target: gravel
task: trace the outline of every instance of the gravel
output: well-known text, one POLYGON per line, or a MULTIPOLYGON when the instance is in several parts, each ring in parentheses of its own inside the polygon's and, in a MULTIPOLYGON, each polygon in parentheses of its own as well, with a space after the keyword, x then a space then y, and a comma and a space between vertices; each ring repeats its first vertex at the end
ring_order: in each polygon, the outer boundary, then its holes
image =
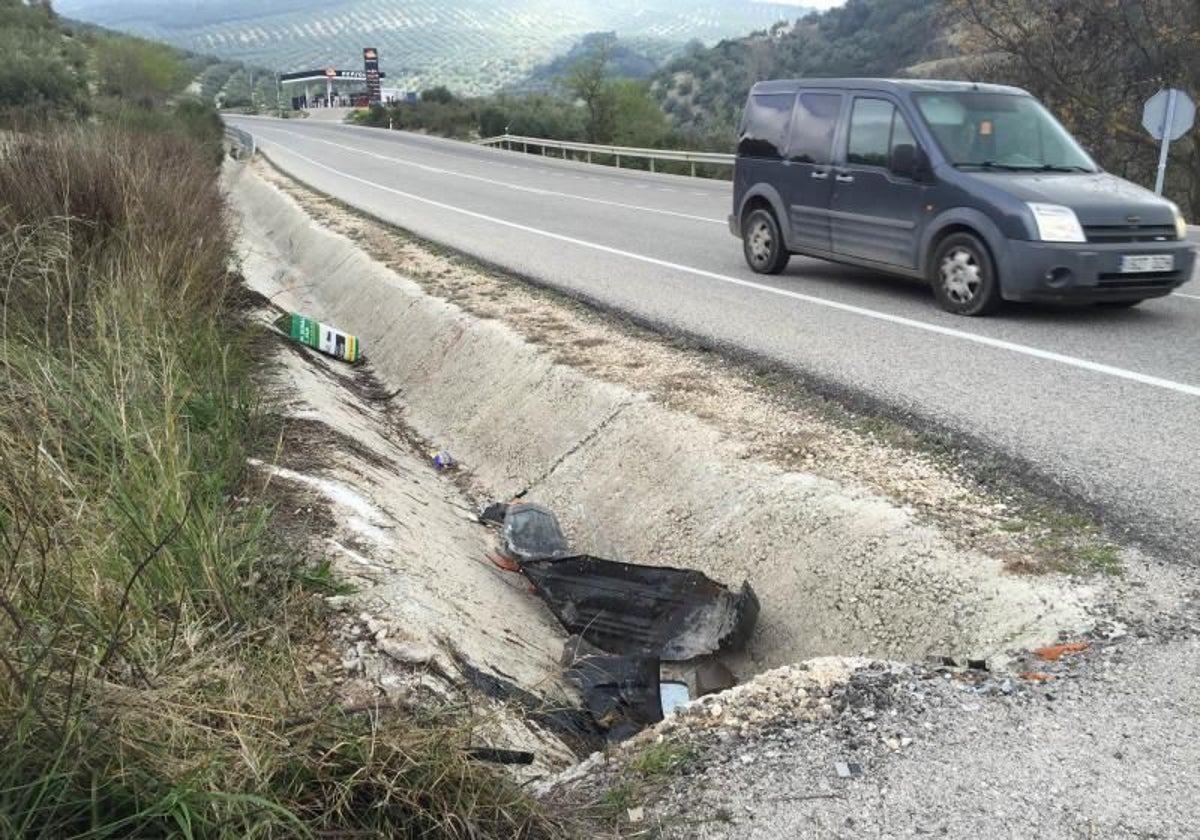
POLYGON ((1135 634, 1112 628, 1113 639, 1093 638, 1086 650, 1050 662, 1028 653, 1004 673, 847 659, 824 659, 763 674, 750 684, 693 704, 606 760, 599 757, 544 791, 550 801, 577 806, 600 800, 614 786, 633 784, 648 821, 666 838, 893 837, 1162 838, 1194 836, 1194 810, 1200 798, 1200 777, 1193 772, 1200 754, 1200 704, 1193 689, 1200 674, 1200 621, 1193 605, 1135 634), (640 778, 629 761, 659 743, 687 744, 692 759, 683 771, 665 782, 640 778))

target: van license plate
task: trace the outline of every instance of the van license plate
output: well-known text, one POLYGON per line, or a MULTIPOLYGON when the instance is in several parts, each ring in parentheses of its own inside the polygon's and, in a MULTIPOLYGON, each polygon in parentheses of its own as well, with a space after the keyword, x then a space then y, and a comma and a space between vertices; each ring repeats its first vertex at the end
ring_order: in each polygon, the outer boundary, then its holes
POLYGON ((1174 270, 1174 255, 1122 255, 1120 273, 1170 272, 1174 270))

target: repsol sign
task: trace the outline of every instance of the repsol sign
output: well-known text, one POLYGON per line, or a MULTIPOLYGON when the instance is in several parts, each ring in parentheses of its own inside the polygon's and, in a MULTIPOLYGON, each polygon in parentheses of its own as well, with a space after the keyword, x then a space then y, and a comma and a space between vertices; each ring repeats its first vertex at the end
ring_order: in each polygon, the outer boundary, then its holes
MULTIPOLYGON (((303 71, 281 74, 280 79, 283 82, 317 81, 326 79, 337 80, 361 81, 366 82, 371 80, 366 70, 347 70, 332 68, 324 69, 303 71)), ((386 74, 379 71, 378 78, 385 78, 386 74)))

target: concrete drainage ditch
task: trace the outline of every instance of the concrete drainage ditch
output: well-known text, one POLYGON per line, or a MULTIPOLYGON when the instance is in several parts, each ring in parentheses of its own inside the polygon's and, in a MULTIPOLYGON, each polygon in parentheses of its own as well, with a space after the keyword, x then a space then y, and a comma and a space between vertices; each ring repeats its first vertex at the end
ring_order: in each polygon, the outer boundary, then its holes
MULTIPOLYGON (((732 586, 748 579, 762 600, 758 628, 743 653, 728 662, 738 677, 832 653, 914 661, 933 654, 980 660, 1086 628, 1093 592, 1060 578, 1006 574, 1000 561, 983 553, 956 548, 936 527, 917 521, 911 512, 867 491, 743 457, 745 446, 694 416, 670 409, 633 390, 594 380, 554 360, 498 321, 477 319, 369 258, 353 242, 318 225, 295 201, 242 165, 227 173, 227 190, 241 221, 246 273, 251 286, 287 309, 309 313, 361 337, 374 372, 389 390, 399 389, 405 423, 421 436, 453 451, 478 498, 506 499, 519 495, 554 509, 577 551, 619 560, 694 569, 732 586)), ((546 633, 562 633, 548 618, 546 633)))

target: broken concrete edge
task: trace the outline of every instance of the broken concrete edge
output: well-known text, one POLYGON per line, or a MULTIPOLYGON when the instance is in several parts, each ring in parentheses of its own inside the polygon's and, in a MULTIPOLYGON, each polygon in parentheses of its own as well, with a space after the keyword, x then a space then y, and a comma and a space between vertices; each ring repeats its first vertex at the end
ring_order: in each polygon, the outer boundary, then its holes
MULTIPOLYGON (((691 746, 710 739, 715 732, 718 742, 746 733, 747 726, 757 730, 794 722, 797 716, 797 700, 809 702, 808 722, 832 730, 838 727, 839 706, 860 707, 859 713, 869 720, 889 706, 888 691, 908 691, 923 695, 926 681, 944 682, 957 688, 965 712, 976 710, 982 694, 1023 695, 1032 700, 1041 695, 1051 698, 1056 680, 1067 678, 1080 663, 1064 658, 1046 661, 1040 651, 1028 650, 1018 654, 1025 661, 1040 661, 1042 667, 1055 669, 1054 673, 1002 670, 994 672, 941 662, 913 663, 854 657, 821 657, 767 671, 724 691, 693 699, 631 737, 593 753, 578 764, 534 783, 532 790, 540 797, 553 798, 579 784, 591 784, 601 773, 617 779, 647 751, 665 743, 691 746)), ((864 775, 873 759, 869 756, 847 757, 829 768, 830 775, 850 779, 864 775)), ((1119 641, 1096 638, 1062 645, 1071 656, 1096 655, 1119 641)), ((914 737, 879 735, 888 753, 897 753, 913 744, 914 737)))

